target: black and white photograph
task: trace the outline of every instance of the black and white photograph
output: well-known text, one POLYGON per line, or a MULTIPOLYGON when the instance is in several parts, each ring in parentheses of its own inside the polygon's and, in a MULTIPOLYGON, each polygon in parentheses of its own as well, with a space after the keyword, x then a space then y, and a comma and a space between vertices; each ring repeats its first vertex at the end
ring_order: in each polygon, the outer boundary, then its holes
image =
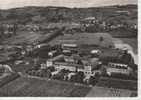
POLYGON ((51 97, 63 97, 67 98, 76 97, 85 97, 89 98, 104 97, 126 97, 135 98, 139 96, 138 89, 138 50, 138 0, 0 0, 0 100, 1 100, 1 97, 51 97))

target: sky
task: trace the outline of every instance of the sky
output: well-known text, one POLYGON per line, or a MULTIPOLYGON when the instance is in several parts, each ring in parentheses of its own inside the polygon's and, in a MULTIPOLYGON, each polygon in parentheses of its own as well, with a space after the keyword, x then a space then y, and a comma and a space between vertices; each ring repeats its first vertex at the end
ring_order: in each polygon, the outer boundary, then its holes
POLYGON ((133 4, 137 4, 137 0, 0 0, 0 9, 6 9, 18 7, 31 6, 59 6, 72 7, 70 8, 75 7, 93 7, 102 6, 115 5, 120 4, 118 5, 133 4))

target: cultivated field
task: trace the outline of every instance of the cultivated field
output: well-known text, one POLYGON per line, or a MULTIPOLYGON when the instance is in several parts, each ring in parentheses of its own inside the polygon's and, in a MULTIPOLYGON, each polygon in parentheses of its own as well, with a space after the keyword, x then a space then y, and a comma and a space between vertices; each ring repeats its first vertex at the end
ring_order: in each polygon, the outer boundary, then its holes
POLYGON ((45 97, 43 96, 56 97, 56 96, 63 97, 85 97, 90 90, 92 88, 80 86, 76 86, 72 83, 68 83, 59 81, 51 80, 52 81, 46 80, 42 80, 30 78, 26 78, 20 77, 22 78, 19 78, 14 81, 13 81, 6 85, 1 88, 0 89, 0 96, 30 96, 36 97, 40 96, 45 97))
POLYGON ((81 44, 86 45, 99 45, 103 47, 109 47, 109 45, 113 46, 114 45, 112 41, 112 36, 110 34, 106 33, 76 33, 72 35, 71 34, 57 37, 57 38, 53 40, 48 44, 52 45, 64 43, 77 43, 79 45, 83 45, 81 44), (104 38, 102 39, 104 40, 100 41, 100 37, 104 38))
POLYGON ((130 81, 126 80, 119 79, 109 78, 104 77, 100 78, 99 82, 95 85, 97 86, 110 88, 123 89, 132 90, 137 91, 137 81, 129 80, 130 81))
MULTIPOLYGON (((132 95, 132 91, 121 89, 108 88, 104 87, 100 87, 94 86, 96 87, 93 87, 89 93, 88 92, 87 97, 130 97, 132 95)), ((133 96, 135 96, 134 94, 133 96)))
POLYGON ((3 43, 6 44, 19 44, 28 43, 26 44, 30 43, 28 44, 32 43, 42 36, 41 33, 37 32, 31 32, 25 31, 16 32, 19 33, 15 36, 13 36, 9 38, 5 39, 3 43))

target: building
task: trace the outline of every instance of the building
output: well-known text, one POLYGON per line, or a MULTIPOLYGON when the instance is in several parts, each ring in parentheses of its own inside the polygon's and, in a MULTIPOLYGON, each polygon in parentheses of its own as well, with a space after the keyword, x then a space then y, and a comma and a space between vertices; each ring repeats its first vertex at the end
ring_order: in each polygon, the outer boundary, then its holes
POLYGON ((48 60, 47 61, 47 67, 54 66, 57 71, 59 71, 63 69, 70 70, 68 71, 74 72, 78 72, 76 71, 80 72, 78 71, 84 72, 85 76, 94 76, 96 72, 97 73, 101 73, 100 72, 99 68, 96 69, 96 67, 97 67, 99 63, 99 59, 97 58, 89 58, 86 60, 82 59, 84 58, 73 56, 67 56, 61 55, 59 56, 58 56, 52 59, 48 60), (63 58, 65 60, 59 61, 59 59, 61 59, 63 58))
POLYGON ((55 62, 54 65, 55 69, 59 70, 66 69, 64 70, 68 70, 72 72, 73 72, 77 71, 77 67, 78 68, 84 67, 83 66, 73 63, 59 62, 55 62))
POLYGON ((4 65, 0 64, 0 73, 9 73, 13 72, 10 66, 8 65, 4 65))
POLYGON ((77 44, 65 43, 63 45, 62 43, 62 48, 65 49, 73 49, 78 47, 78 45, 77 44))
POLYGON ((122 74, 129 75, 132 69, 127 65, 126 64, 116 63, 109 62, 107 67, 106 70, 108 75, 115 74, 122 74))

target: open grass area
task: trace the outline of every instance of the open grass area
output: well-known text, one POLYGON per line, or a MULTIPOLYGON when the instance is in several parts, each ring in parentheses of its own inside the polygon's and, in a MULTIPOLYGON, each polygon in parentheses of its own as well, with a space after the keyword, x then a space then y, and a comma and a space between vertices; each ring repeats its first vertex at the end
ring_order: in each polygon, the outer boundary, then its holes
POLYGON ((25 78, 21 77, 17 79, 4 86, 1 88, 0 89, 0 96, 11 96, 13 97, 18 96, 20 97, 25 96, 29 97, 27 96, 40 97, 38 96, 45 97, 59 97, 57 96, 62 97, 85 97, 90 90, 92 88, 81 86, 77 86, 72 83, 68 83, 60 81, 52 80, 48 81, 50 80, 42 80, 31 78, 25 78))
POLYGON ((127 80, 123 80, 112 78, 103 77, 101 78, 100 79, 96 85, 97 86, 110 88, 123 89, 132 90, 137 91, 137 81, 131 81, 133 80, 129 81, 127 80))
POLYGON ((131 96, 133 92, 129 90, 120 89, 108 88, 104 87, 100 87, 94 86, 96 87, 93 87, 89 93, 88 92, 87 97, 130 97, 131 96))
MULTIPOLYGON (((5 86, 3 85, 7 84, 12 81, 19 77, 20 76, 16 73, 9 73, 9 74, 5 76, 0 78, 0 87, 5 86)), ((6 72, 5 74, 7 74, 6 72)))
POLYGON ((103 47, 107 47, 112 46, 114 45, 112 41, 112 36, 110 34, 106 33, 77 33, 73 34, 69 34, 61 36, 59 36, 50 42, 48 43, 51 45, 53 45, 65 43, 75 43, 79 45, 98 45, 103 47), (103 38, 101 42, 100 40, 101 36, 103 38))
POLYGON ((4 44, 16 44, 29 43, 29 44, 32 43, 42 36, 40 33, 41 32, 31 32, 25 31, 16 32, 18 33, 18 34, 9 38, 5 39, 3 43, 4 44))

